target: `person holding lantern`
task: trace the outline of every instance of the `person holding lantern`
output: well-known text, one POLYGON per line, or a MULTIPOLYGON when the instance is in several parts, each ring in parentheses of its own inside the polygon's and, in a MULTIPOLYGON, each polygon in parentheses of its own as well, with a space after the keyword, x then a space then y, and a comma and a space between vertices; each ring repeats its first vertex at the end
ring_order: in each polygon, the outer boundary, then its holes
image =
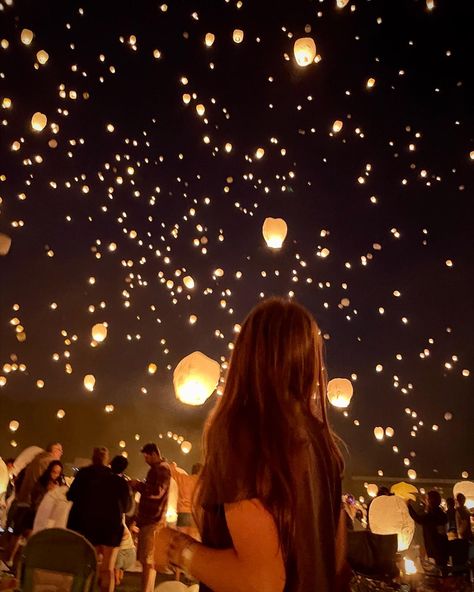
POLYGON ((201 591, 247 592, 251 590, 262 592, 336 592, 343 589, 345 560, 345 522, 341 515, 341 478, 343 462, 337 439, 330 428, 326 408, 327 377, 323 353, 323 337, 315 321, 307 310, 293 302, 281 299, 271 299, 256 306, 246 319, 236 340, 223 394, 207 422, 204 437, 204 465, 197 487, 195 511, 203 543, 167 527, 159 532, 155 544, 155 562, 158 569, 175 566, 201 582, 201 591))

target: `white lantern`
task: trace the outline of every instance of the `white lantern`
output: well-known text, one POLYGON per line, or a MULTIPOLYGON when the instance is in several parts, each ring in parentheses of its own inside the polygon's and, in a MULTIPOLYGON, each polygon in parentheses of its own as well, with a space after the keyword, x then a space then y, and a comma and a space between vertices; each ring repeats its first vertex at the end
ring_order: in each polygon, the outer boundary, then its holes
POLYGON ((83 380, 84 386, 88 391, 92 392, 94 389, 95 384, 96 380, 93 374, 86 374, 83 380))
POLYGON ((389 426, 385 430, 385 435, 390 438, 393 437, 395 432, 393 428, 389 426))
POLYGON ((339 8, 343 8, 348 4, 350 0, 336 0, 337 7, 339 8))
POLYGON ((191 95, 188 93, 184 93, 182 96, 183 103, 185 104, 189 104, 191 100, 191 95))
POLYGON ((12 420, 9 424, 9 430, 12 432, 16 432, 18 429, 20 425, 18 421, 16 420, 12 420))
POLYGON ((235 29, 233 32, 233 41, 238 44, 239 44, 243 41, 244 35, 244 31, 239 29, 235 29))
POLYGON ((39 132, 43 130, 47 124, 47 116, 40 112, 36 112, 32 117, 31 122, 32 129, 39 132))
POLYGON ((415 486, 409 483, 404 482, 400 482, 393 485, 390 490, 393 494, 405 500, 406 501, 411 500, 415 501, 418 490, 415 486))
POLYGON ((379 441, 383 440, 384 436, 384 429, 381 427, 379 426, 374 428, 374 434, 375 438, 379 441))
POLYGON ((353 387, 350 380, 343 378, 336 378, 329 381, 327 388, 327 394, 329 402, 335 407, 340 408, 345 408, 349 406, 353 393, 353 387))
POLYGON ((173 381, 176 397, 182 402, 186 404, 195 406, 202 405, 212 394, 216 388, 220 377, 220 367, 219 363, 200 352, 196 351, 183 358, 175 368, 173 376, 173 381))
POLYGON ((335 120, 332 126, 332 130, 334 133, 338 133, 342 130, 343 126, 343 121, 339 120, 335 120))
POLYGON ((193 278, 190 276, 185 276, 183 279, 183 283, 187 289, 192 289, 195 287, 195 283, 193 278))
POLYGON ((283 219, 279 218, 273 218, 269 217, 264 220, 262 230, 263 236, 267 244, 271 248, 276 249, 280 249, 282 246, 287 234, 287 224, 283 219))
POLYGON ((212 33, 207 33, 205 37, 205 44, 207 47, 211 47, 213 44, 215 40, 215 35, 212 33))
POLYGON ((41 50, 37 52, 36 57, 39 63, 42 65, 46 64, 49 59, 49 55, 45 50, 41 50))
POLYGON ((154 363, 150 363, 148 366, 148 372, 150 375, 154 375, 156 373, 157 369, 157 365, 154 363))
POLYGON ((181 444, 181 451, 185 454, 189 454, 192 448, 192 446, 191 442, 187 441, 183 441, 181 444))
POLYGON ((470 481, 462 481, 455 484, 453 490, 453 494, 455 498, 458 493, 462 493, 466 498, 466 507, 470 510, 474 508, 474 482, 470 481))
POLYGON ((1 233, 0 234, 0 254, 1 256, 5 256, 7 255, 9 251, 11 246, 12 240, 8 235, 1 233))
POLYGON ((265 152, 264 148, 259 147, 256 151, 255 153, 255 157, 260 160, 264 156, 265 152))
POLYGON ((417 478, 417 474, 415 470, 413 469, 409 469, 407 473, 408 476, 411 480, 415 480, 417 478))
POLYGON ((405 551, 410 545, 414 534, 415 524, 409 514, 407 506, 404 500, 397 496, 384 496, 375 497, 369 508, 369 517, 370 529, 374 534, 385 535, 396 534, 398 541, 398 551, 405 551))
POLYGON ((92 335, 93 339, 97 342, 102 342, 106 339, 107 335, 107 327, 106 325, 101 323, 96 323, 92 328, 92 335))
POLYGON ((203 104, 200 104, 196 105, 196 111, 199 116, 203 116, 205 112, 205 108, 203 104))
POLYGON ((375 498, 378 492, 378 486, 375 484, 372 483, 367 485, 367 492, 370 497, 375 498))
POLYGON ((21 42, 26 45, 30 45, 33 39, 34 35, 34 34, 31 30, 27 29, 23 29, 21 32, 21 42))
POLYGON ((297 39, 294 44, 294 54, 297 64, 302 67, 305 67, 313 63, 316 56, 316 45, 313 39, 308 37, 297 39))

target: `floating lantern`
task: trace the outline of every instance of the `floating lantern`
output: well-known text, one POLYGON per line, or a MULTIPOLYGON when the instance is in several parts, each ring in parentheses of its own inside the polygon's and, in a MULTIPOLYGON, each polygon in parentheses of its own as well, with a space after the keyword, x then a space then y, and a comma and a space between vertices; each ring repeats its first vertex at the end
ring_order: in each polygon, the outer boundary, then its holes
POLYGON ((384 436, 384 429, 381 427, 375 427, 373 431, 374 431, 374 435, 377 440, 379 441, 383 440, 384 436))
POLYGON ((276 249, 280 249, 282 246, 287 234, 287 224, 283 219, 279 218, 273 218, 269 217, 264 220, 262 230, 263 236, 267 244, 271 248, 276 249))
POLYGON ((329 401, 334 407, 341 408, 346 408, 349 406, 353 393, 353 387, 350 380, 343 378, 336 378, 329 381, 327 388, 327 396, 329 401))
POLYGON ((30 45, 33 39, 34 35, 34 34, 31 30, 27 29, 23 29, 21 32, 21 42, 26 45, 30 45))
POLYGON ((39 132, 43 130, 47 124, 47 117, 43 113, 37 112, 32 116, 31 123, 32 129, 39 132))
POLYGON ((184 93, 182 96, 183 103, 185 104, 189 104, 191 100, 191 95, 188 93, 184 93))
POLYGON ((372 88, 375 84, 375 79, 373 78, 369 78, 366 84, 367 88, 372 88))
POLYGON ((182 359, 176 367, 173 376, 173 381, 176 397, 183 403, 194 406, 201 405, 210 397, 216 388, 220 375, 220 367, 219 363, 200 352, 196 351, 182 359))
POLYGON ((335 120, 332 126, 332 130, 334 133, 338 133, 342 130, 343 126, 343 122, 340 120, 335 120))
POLYGON ((415 470, 413 469, 409 469, 407 473, 408 476, 411 480, 415 480, 417 478, 417 474, 415 470))
POLYGON ((350 0, 336 0, 337 7, 339 8, 343 8, 348 4, 350 0))
POLYGON ((212 33, 207 33, 205 37, 205 44, 207 47, 211 47, 213 44, 215 40, 215 35, 212 33))
POLYGON ((18 429, 20 425, 18 421, 16 420, 12 420, 9 424, 9 430, 12 432, 16 432, 18 429))
POLYGON ((313 39, 308 37, 297 39, 294 44, 294 54, 297 64, 302 67, 305 67, 314 62, 316 55, 316 45, 313 39))
POLYGON ((196 111, 199 116, 203 116, 205 112, 205 108, 203 104, 200 104, 196 105, 196 111))
POLYGON ((156 373, 157 369, 157 365, 154 363, 150 363, 148 366, 148 372, 150 375, 154 375, 156 373))
POLYGON ((233 32, 233 41, 238 44, 239 44, 243 41, 244 37, 244 31, 239 29, 235 29, 233 32))
POLYGON ((86 374, 84 378, 83 382, 86 389, 91 392, 94 390, 96 380, 93 374, 86 374))
POLYGON ((9 251, 11 246, 12 240, 8 235, 1 233, 0 234, 0 254, 1 256, 5 256, 7 255, 9 251))
POLYGON ((65 416, 65 411, 63 409, 59 409, 56 414, 56 417, 59 419, 63 419, 65 416))
POLYGON ((385 430, 385 436, 390 438, 393 437, 395 432, 393 428, 389 426, 385 430))
POLYGON ((256 150, 255 155, 256 158, 259 159, 263 158, 264 154, 265 154, 265 150, 261 147, 256 150))
POLYGON ((433 10, 435 6, 435 4, 434 0, 426 0, 426 6, 429 11, 433 10))
POLYGON ((378 486, 375 484, 372 483, 367 485, 367 492, 370 497, 375 498, 378 492, 378 486))
POLYGON ((385 535, 396 534, 398 542, 398 551, 405 551, 410 545, 414 534, 415 524, 409 514, 405 501, 397 496, 380 496, 374 499, 371 504, 369 510, 369 521, 371 530, 374 534, 385 535))
POLYGON ((97 323, 99 324, 95 324, 92 328, 92 336, 95 341, 99 343, 104 341, 106 339, 107 335, 107 326, 101 323, 97 323))
POLYGON ((37 52, 36 57, 39 63, 42 65, 46 64, 49 59, 49 55, 45 50, 41 50, 37 52))
POLYGON ((193 278, 190 276, 185 276, 183 279, 183 283, 187 289, 192 289, 195 287, 195 283, 193 278))
POLYGON ((415 486, 409 483, 404 482, 400 482, 393 485, 390 490, 396 496, 400 497, 406 501, 411 500, 415 501, 418 490, 415 486))
POLYGON ((192 446, 191 442, 187 441, 183 441, 181 444, 181 451, 185 454, 189 454, 192 448, 192 446))

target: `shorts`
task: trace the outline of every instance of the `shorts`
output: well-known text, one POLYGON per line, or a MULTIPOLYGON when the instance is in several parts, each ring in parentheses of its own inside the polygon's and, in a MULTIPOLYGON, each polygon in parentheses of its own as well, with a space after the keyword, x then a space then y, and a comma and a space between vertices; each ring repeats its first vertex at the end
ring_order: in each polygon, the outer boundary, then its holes
POLYGON ((129 570, 135 565, 136 559, 136 552, 134 548, 130 548, 126 549, 121 549, 119 550, 115 566, 115 569, 129 570))
POLYGON ((141 526, 138 534, 137 555, 138 561, 144 565, 154 565, 154 545, 155 535, 162 526, 158 523, 154 523, 152 524, 141 526))
POLYGON ((32 530, 34 521, 35 513, 33 509, 30 506, 18 505, 15 510, 13 517, 13 531, 15 536, 23 536, 26 531, 32 530))

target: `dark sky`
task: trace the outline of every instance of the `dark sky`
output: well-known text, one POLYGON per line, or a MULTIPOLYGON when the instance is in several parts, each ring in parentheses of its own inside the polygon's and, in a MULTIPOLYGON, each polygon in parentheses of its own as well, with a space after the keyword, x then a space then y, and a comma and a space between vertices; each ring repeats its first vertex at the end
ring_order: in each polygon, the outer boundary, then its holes
POLYGON ((6 458, 27 446, 61 438, 67 460, 88 455, 93 444, 106 444, 116 454, 123 439, 133 470, 143 470, 139 449, 143 441, 159 438, 165 454, 186 466, 199 457, 200 430, 216 396, 201 408, 184 407, 174 396, 171 373, 180 359, 196 349, 219 361, 228 360, 234 327, 262 296, 292 294, 315 314, 326 337, 329 376, 352 378, 355 393, 347 413, 333 411, 333 424, 350 449, 349 471, 358 474, 404 475, 412 467, 420 476, 456 478, 473 471, 473 269, 472 213, 474 152, 471 3, 437 0, 431 12, 422 0, 351 0, 345 8, 336 8, 336 1, 214 0, 131 1, 45 2, 0 0, 0 51, 0 114, 0 232, 12 237, 11 251, 0 259, 0 377, 0 453, 6 458), (267 248, 260 229, 266 216, 285 218, 289 232, 281 251, 267 248), (294 40, 305 35, 315 40, 320 61, 301 69, 293 57, 294 40), (90 347, 92 325, 108 322, 108 338, 96 348, 90 347), (186 458, 167 431, 193 441, 193 452, 186 458), (373 436, 374 426, 394 427, 395 436, 378 444, 373 436), (39 110, 49 121, 41 133, 31 130, 31 116, 39 110), (85 391, 82 377, 91 372, 97 380, 93 394, 85 391), (11 320, 17 318, 27 338, 18 342, 11 320), (19 39, 24 27, 35 32, 29 47, 19 39), (35 68, 37 51, 46 50, 50 60, 35 68), (181 288, 185 275, 194 277, 195 289, 181 288), (243 29, 243 43, 233 43, 232 31, 243 29), (203 43, 207 32, 216 35, 212 48, 203 43), (340 133, 331 132, 335 119, 344 122, 340 133), (21 424, 16 434, 8 429, 13 418, 21 424), (195 113, 198 103, 207 108, 203 118, 195 113), (159 368, 154 376, 146 371, 151 361, 159 368), (189 105, 182 103, 183 92, 193 95, 189 105), (265 148, 263 159, 255 158, 257 148, 265 148), (113 414, 103 411, 106 404, 114 404, 113 414))

